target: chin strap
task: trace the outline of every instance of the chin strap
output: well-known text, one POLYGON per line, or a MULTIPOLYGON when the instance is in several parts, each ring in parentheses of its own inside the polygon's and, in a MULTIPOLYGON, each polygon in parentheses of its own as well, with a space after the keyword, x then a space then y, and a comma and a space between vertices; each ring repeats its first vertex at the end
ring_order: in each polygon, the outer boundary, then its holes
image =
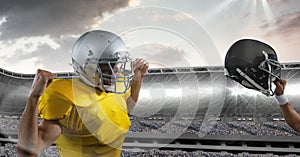
POLYGON ((93 82, 86 78, 77 71, 75 72, 78 74, 80 81, 84 83, 86 85, 92 88, 98 88, 102 91, 105 91, 102 86, 98 86, 93 83, 93 82))
POLYGON ((94 88, 96 87, 93 83, 84 77, 80 74, 78 75, 81 77, 79 77, 82 82, 87 85, 94 88))

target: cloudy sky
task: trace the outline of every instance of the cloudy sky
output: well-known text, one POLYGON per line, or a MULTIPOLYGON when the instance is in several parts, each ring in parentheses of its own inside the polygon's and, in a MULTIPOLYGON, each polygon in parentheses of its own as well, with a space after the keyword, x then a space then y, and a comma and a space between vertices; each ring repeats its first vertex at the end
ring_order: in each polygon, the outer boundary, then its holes
POLYGON ((37 68, 43 68, 54 72, 71 71, 71 53, 73 44, 80 35, 90 30, 97 29, 112 31, 124 39, 134 58, 141 57, 147 59, 150 63, 150 68, 165 67, 200 66, 223 65, 225 54, 230 45, 237 40, 243 38, 258 39, 271 45, 276 51, 281 62, 300 62, 300 55, 298 51, 300 47, 300 0, 187 0, 87 0, 14 0, 0 0, 0 67, 12 71, 22 73, 35 73, 37 68))

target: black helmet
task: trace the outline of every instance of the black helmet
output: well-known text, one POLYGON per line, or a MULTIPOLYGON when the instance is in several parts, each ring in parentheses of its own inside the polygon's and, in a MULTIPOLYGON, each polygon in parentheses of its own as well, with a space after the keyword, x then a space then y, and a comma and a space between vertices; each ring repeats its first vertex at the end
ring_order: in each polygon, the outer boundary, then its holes
POLYGON ((232 45, 227 52, 225 59, 225 75, 230 78, 238 82, 245 87, 251 89, 257 90, 268 96, 274 95, 274 91, 272 89, 272 82, 280 80, 281 74, 281 70, 282 66, 279 62, 275 51, 272 47, 267 44, 260 41, 255 40, 251 39, 241 39, 232 45))

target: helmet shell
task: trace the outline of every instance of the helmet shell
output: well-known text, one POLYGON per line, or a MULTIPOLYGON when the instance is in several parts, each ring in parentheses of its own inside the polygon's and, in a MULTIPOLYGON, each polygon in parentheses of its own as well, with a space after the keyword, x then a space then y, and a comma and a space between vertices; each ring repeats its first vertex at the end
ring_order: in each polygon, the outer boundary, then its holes
POLYGON ((235 42, 228 50, 225 59, 225 75, 234 80, 238 82, 247 88, 259 90, 260 91, 265 90, 265 92, 270 90, 272 81, 274 81, 275 76, 279 79, 281 72, 280 65, 278 61, 277 55, 274 49, 269 45, 263 42, 257 40, 251 39, 242 39, 235 42), (271 73, 275 71, 279 72, 276 75, 271 73), (245 75, 249 78, 250 79, 245 79, 245 75), (258 88, 259 85, 262 88, 258 88))

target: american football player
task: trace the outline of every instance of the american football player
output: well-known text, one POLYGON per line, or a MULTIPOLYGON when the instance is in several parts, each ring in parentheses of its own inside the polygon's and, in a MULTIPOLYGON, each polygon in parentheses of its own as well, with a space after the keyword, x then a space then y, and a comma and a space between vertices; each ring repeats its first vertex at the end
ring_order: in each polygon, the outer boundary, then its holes
POLYGON ((60 79, 56 78, 55 74, 48 71, 39 69, 36 73, 24 112, 20 121, 19 130, 19 139, 17 148, 19 156, 36 156, 43 150, 48 147, 55 141, 61 156, 66 157, 74 156, 78 157, 82 156, 86 157, 95 156, 119 157, 121 152, 122 146, 125 136, 130 126, 130 121, 128 115, 133 109, 138 99, 143 79, 148 70, 149 63, 142 59, 132 60, 125 44, 121 38, 111 32, 99 30, 94 30, 84 34, 75 42, 72 52, 72 65, 78 76, 70 79, 60 79), (42 118, 42 122, 38 125, 38 115, 42 118))

